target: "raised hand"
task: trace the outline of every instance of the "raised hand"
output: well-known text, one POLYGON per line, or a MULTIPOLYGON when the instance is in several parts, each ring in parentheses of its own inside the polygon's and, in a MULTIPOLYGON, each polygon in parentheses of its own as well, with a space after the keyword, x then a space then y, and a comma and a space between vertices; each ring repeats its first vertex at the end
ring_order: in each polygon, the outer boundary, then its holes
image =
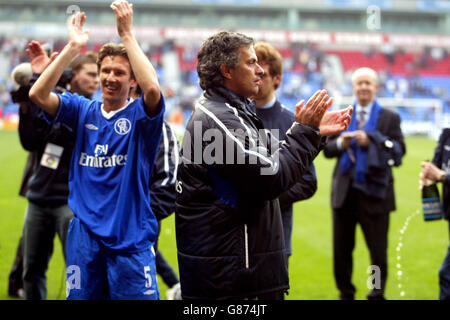
POLYGON ((114 12, 116 16, 117 31, 120 37, 123 37, 128 34, 131 34, 132 30, 133 18, 133 5, 124 0, 118 0, 113 2, 110 6, 114 12))
POLYGON ((88 37, 89 31, 83 31, 83 27, 86 20, 86 16, 84 12, 78 12, 72 16, 69 20, 68 27, 68 32, 69 44, 75 48, 80 49, 86 45, 88 41, 88 37))
POLYGON ((347 108, 341 110, 335 111, 329 111, 325 112, 319 127, 321 134, 325 136, 333 135, 341 132, 345 131, 350 123, 353 110, 352 106, 348 106, 347 108))
POLYGON ((332 104, 332 99, 327 99, 329 98, 325 90, 318 90, 308 101, 304 106, 304 100, 301 100, 296 106, 295 118, 297 122, 308 125, 318 128, 321 122, 323 116, 326 111, 332 104))
POLYGON ((295 118, 297 122, 319 128, 322 135, 327 136, 339 133, 347 129, 350 122, 353 109, 351 106, 345 109, 339 111, 327 112, 327 111, 331 106, 333 102, 333 98, 329 98, 325 90, 319 90, 311 97, 304 106, 304 100, 300 101, 296 106, 295 118))
POLYGON ((41 74, 47 67, 56 57, 58 54, 57 52, 53 52, 49 58, 41 45, 38 41, 32 40, 28 45, 29 49, 26 49, 26 53, 29 59, 33 73, 41 74))

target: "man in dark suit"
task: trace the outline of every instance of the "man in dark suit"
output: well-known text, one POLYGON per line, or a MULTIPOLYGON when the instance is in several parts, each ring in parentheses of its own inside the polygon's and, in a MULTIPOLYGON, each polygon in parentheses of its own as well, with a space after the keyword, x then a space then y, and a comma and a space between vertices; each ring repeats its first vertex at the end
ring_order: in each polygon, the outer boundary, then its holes
POLYGON ((340 292, 340 300, 353 299, 356 290, 351 281, 352 271, 352 254, 355 244, 355 235, 356 223, 360 224, 368 247, 370 252, 374 281, 371 286, 372 291, 366 296, 369 300, 384 299, 384 292, 387 275, 387 250, 389 218, 389 212, 395 210, 395 200, 391 167, 400 165, 406 150, 400 126, 400 117, 395 112, 382 108, 375 98, 378 87, 378 77, 376 72, 369 68, 359 68, 352 75, 353 90, 356 98, 352 120, 347 130, 341 134, 330 138, 324 150, 325 156, 329 158, 336 157, 338 160, 333 175, 331 198, 333 213, 333 232, 334 274, 337 286, 340 292))

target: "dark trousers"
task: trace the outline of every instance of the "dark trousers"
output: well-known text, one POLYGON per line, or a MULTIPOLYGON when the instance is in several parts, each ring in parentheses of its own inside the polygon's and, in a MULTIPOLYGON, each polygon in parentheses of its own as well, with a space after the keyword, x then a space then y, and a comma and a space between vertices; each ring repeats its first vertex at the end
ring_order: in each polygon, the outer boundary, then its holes
POLYGON ((47 297, 47 292, 46 273, 51 256, 53 252, 53 243, 55 234, 58 234, 62 245, 64 257, 65 257, 65 251, 68 227, 73 214, 67 204, 59 207, 42 207, 29 202, 27 209, 23 232, 23 254, 24 258, 23 265, 23 278, 25 299, 30 300, 45 300, 47 297))
POLYGON ((293 217, 293 207, 292 205, 288 207, 281 210, 281 212, 283 227, 286 252, 289 257, 292 253, 292 239, 293 217))
POLYGON ((284 300, 284 291, 280 290, 281 291, 276 291, 263 294, 259 294, 256 299, 256 300, 271 301, 280 300, 284 300))
POLYGON ((293 207, 292 205, 288 207, 281 210, 281 212, 283 227, 285 243, 286 253, 286 260, 288 264, 288 268, 289 266, 289 258, 292 254, 292 240, 293 218, 293 207))
POLYGON ((23 236, 19 239, 19 244, 17 248, 16 255, 14 262, 9 275, 8 294, 13 297, 18 297, 18 291, 23 288, 23 281, 22 277, 23 269, 23 236))
MULTIPOLYGON (((356 290, 351 280, 353 267, 353 260, 352 253, 355 246, 355 234, 357 222, 361 226, 370 254, 372 266, 373 265, 378 267, 380 279, 378 289, 375 280, 375 286, 368 295, 368 299, 384 299, 384 292, 387 276, 387 250, 389 218, 389 212, 369 212, 370 206, 366 203, 367 199, 357 190, 351 189, 343 208, 333 210, 333 241, 334 263, 334 273, 336 284, 340 292, 340 299, 354 299, 354 295, 356 290)), ((375 272, 374 276, 378 276, 375 272)))
MULTIPOLYGON (((245 298, 234 298, 226 299, 230 301, 239 300, 254 300, 271 301, 275 301, 284 300, 284 291, 282 290, 277 290, 279 291, 274 291, 256 295, 258 296, 253 296, 245 298)), ((184 301, 197 301, 197 299, 183 298, 184 301)), ((220 299, 218 300, 222 300, 224 299, 220 299)))
POLYGON ((157 274, 159 274, 163 280, 166 285, 170 288, 172 287, 180 281, 172 268, 167 262, 164 258, 160 250, 156 250, 156 268, 157 274))
MULTIPOLYGON (((450 245, 449 245, 447 253, 441 266, 439 272, 439 282, 440 292, 439 299, 442 300, 450 300, 450 245)), ((449 222, 449 236, 450 234, 450 220, 449 222)))
POLYGON ((166 261, 158 247, 158 242, 159 236, 161 229, 161 221, 158 221, 158 236, 156 242, 154 246, 155 252, 155 257, 156 271, 161 277, 166 285, 170 288, 179 282, 179 280, 177 276, 171 266, 166 261))

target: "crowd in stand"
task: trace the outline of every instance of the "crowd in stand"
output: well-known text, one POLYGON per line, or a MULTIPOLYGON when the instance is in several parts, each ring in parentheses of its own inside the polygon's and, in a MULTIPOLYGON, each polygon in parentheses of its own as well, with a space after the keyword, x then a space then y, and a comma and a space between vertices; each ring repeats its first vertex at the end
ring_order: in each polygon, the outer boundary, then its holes
MULTIPOLYGON (((448 75, 450 70, 450 58, 446 49, 425 47, 421 52, 411 53, 387 44, 378 49, 371 47, 363 51, 333 50, 321 50, 318 45, 309 43, 294 43, 287 46, 277 48, 284 58, 284 81, 278 92, 280 101, 292 109, 299 99, 309 96, 319 88, 324 88, 334 96, 352 96, 352 90, 350 76, 356 66, 367 65, 378 71, 380 78, 379 96, 397 98, 433 98, 442 99, 445 112, 450 112, 450 79, 448 75), (330 63, 329 55, 337 56, 342 68, 336 69, 330 63)), ((169 99, 167 116, 169 121, 185 125, 192 110, 194 101, 201 93, 195 69, 198 44, 180 45, 168 40, 158 45, 151 45, 145 41, 141 43, 143 50, 156 67, 164 92, 169 99), (178 54, 179 85, 175 85, 164 77, 163 55, 169 51, 178 54)), ((28 61, 23 49, 29 40, 22 38, 0 38, 0 64, 6 66, 7 72, 0 76, 0 115, 4 117, 8 114, 17 113, 18 106, 12 102, 9 92, 14 89, 14 82, 7 76, 16 65, 28 61)), ((87 44, 85 51, 99 52, 100 43, 95 42, 87 44)), ((66 44, 61 40, 56 40, 50 44, 58 52, 66 44)))

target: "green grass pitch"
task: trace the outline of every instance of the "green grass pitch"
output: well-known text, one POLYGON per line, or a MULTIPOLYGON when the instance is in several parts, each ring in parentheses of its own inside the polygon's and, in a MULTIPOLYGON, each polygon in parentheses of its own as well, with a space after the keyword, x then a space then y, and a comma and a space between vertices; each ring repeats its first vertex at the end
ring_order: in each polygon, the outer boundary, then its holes
MULTIPOLYGON (((389 269, 386 295, 387 299, 404 299, 408 300, 437 299, 439 294, 438 271, 447 249, 449 236, 447 221, 424 222, 421 213, 420 193, 418 187, 418 177, 421 161, 432 157, 436 142, 426 138, 412 137, 406 139, 407 151, 402 166, 394 170, 397 205, 397 211, 391 214, 388 251, 389 269)), ((287 299, 325 300, 336 299, 338 295, 332 272, 332 233, 330 199, 330 187, 332 171, 336 160, 328 160, 321 153, 315 161, 318 178, 318 190, 312 199, 294 204, 293 254, 290 259, 290 291, 287 299)), ((17 196, 26 158, 26 153, 20 145, 16 131, 0 131, 0 282, 0 300, 8 299, 7 288, 8 277, 22 230, 27 199, 17 196)), ((370 275, 367 271, 370 264, 369 254, 361 231, 358 226, 356 245, 354 252, 354 265, 353 280, 357 290, 356 299, 364 299, 369 290, 366 283, 370 275)), ((65 267, 59 240, 55 237, 54 253, 47 272, 48 280, 48 299, 65 299, 65 267)), ((177 265, 174 220, 174 215, 163 221, 159 245, 165 257, 177 271, 177 265)), ((165 299, 166 285, 158 278, 162 299, 165 299)))

